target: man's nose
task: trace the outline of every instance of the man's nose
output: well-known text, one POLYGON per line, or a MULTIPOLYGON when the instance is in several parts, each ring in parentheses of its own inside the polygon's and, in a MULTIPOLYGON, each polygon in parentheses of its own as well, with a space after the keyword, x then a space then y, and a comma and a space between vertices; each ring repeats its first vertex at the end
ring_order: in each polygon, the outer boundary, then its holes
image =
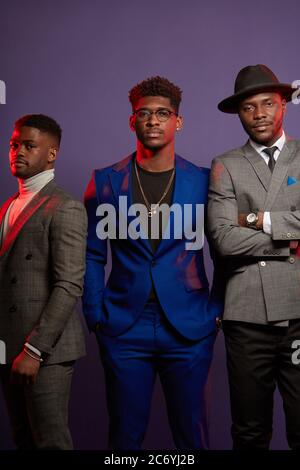
POLYGON ((255 108, 254 115, 254 119, 261 119, 265 117, 266 115, 263 107, 262 106, 258 106, 255 108))
POLYGON ((25 153, 25 145, 20 144, 15 150, 15 152, 18 157, 20 156, 24 157, 25 153))
POLYGON ((160 122, 157 117, 155 113, 156 112, 152 112, 148 119, 147 124, 151 126, 158 125, 160 124, 160 122))

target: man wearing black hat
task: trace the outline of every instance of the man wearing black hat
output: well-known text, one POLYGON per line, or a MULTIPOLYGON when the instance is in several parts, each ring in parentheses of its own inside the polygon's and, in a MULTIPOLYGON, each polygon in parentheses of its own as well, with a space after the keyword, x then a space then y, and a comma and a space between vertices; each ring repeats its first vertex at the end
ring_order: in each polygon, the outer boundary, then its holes
POLYGON ((249 138, 247 143, 214 159, 212 168, 209 194, 208 221, 209 232, 216 249, 226 261, 226 278, 227 282, 223 326, 225 337, 231 401, 233 449, 268 449, 272 434, 273 396, 277 384, 282 397, 286 421, 287 440, 291 448, 300 450, 300 367, 295 355, 300 335, 300 263, 298 255, 298 244, 300 237, 300 142, 287 139, 282 127, 287 102, 291 100, 294 89, 289 85, 280 83, 272 71, 263 64, 243 68, 237 75, 234 94, 219 103, 218 108, 225 113, 237 113, 249 138))

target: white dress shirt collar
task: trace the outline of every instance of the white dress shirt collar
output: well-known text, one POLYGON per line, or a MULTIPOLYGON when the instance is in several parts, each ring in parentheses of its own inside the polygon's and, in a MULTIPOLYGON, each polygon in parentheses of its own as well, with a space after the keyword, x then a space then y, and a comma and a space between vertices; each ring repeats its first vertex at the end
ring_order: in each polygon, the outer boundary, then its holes
MULTIPOLYGON (((277 150, 275 151, 274 156, 275 161, 276 161, 286 141, 286 137, 284 131, 283 131, 281 136, 271 147, 276 146, 277 150)), ((269 158, 263 151, 266 147, 266 145, 262 145, 256 142, 249 138, 250 145, 258 152, 268 165, 268 162, 269 158)))

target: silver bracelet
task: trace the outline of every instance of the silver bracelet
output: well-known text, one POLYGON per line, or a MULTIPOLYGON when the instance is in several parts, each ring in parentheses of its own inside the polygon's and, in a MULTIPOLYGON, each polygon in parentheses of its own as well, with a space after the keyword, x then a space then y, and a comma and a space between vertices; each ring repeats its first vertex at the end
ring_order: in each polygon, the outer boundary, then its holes
POLYGON ((34 353, 40 357, 41 357, 41 352, 36 348, 29 343, 27 342, 25 342, 24 346, 28 349, 32 351, 34 353))
POLYGON ((26 354, 33 359, 34 359, 39 362, 41 362, 39 363, 43 362, 43 359, 41 358, 36 357, 32 354, 25 348, 23 350, 25 354, 26 354))

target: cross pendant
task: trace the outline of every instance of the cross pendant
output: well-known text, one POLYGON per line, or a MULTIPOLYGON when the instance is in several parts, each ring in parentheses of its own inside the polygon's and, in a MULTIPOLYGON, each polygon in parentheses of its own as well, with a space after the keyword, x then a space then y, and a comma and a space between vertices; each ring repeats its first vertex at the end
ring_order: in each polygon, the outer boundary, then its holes
POLYGON ((156 209, 152 209, 148 212, 148 215, 151 219, 156 213, 156 209))

